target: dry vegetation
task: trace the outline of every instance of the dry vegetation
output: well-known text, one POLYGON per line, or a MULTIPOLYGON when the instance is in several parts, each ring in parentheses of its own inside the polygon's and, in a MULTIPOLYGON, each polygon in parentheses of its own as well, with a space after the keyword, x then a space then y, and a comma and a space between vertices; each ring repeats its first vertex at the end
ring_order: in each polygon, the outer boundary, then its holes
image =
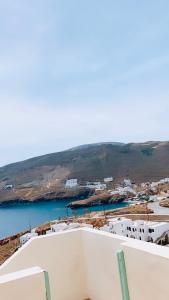
POLYGON ((0 246, 0 265, 4 262, 18 249, 19 245, 19 238, 14 239, 16 240, 11 241, 8 243, 4 245, 0 246))
POLYGON ((62 199, 78 199, 82 197, 87 197, 91 194, 89 190, 82 187, 77 188, 76 190, 74 189, 66 189, 62 188, 58 185, 53 186, 51 185, 48 187, 49 186, 20 187, 10 190, 0 190, 0 202, 5 203, 12 202, 37 201, 42 201, 62 199))
POLYGON ((119 209, 107 211, 106 214, 107 216, 112 215, 112 216, 116 215, 133 214, 152 214, 153 212, 153 210, 149 208, 148 208, 146 204, 140 204, 138 205, 126 207, 119 209))
POLYGON ((160 201, 160 206, 163 207, 169 208, 169 199, 165 199, 165 200, 160 201))
POLYGON ((83 207, 90 207, 94 202, 95 204, 98 203, 98 204, 101 203, 108 202, 112 197, 112 195, 106 192, 100 194, 94 195, 86 199, 77 201, 73 201, 69 206, 72 208, 83 207))
POLYGON ((124 217, 129 218, 134 221, 135 220, 141 220, 159 222, 169 222, 169 215, 157 215, 151 214, 147 215, 143 214, 142 216, 142 214, 138 215, 131 215, 125 214, 127 215, 123 215, 124 217))

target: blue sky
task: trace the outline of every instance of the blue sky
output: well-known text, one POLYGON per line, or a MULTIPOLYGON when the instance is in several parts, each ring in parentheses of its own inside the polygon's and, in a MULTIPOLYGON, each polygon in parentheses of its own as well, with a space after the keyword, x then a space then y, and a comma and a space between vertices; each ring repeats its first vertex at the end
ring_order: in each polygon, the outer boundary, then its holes
POLYGON ((158 1, 110 0, 47 0, 0 0, 0 139, 1 143, 0 152, 0 166, 5 164, 38 155, 62 150, 81 144, 105 141, 139 142, 150 140, 169 140, 169 29, 169 0, 158 1))

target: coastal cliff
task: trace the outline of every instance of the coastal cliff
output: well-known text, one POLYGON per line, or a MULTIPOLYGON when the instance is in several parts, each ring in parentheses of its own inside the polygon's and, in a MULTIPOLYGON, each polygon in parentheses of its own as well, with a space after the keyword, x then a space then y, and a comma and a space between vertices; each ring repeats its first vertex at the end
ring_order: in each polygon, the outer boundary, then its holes
POLYGON ((60 199, 66 200, 70 199, 74 200, 86 198, 91 195, 91 191, 89 189, 80 187, 76 189, 72 189, 56 188, 57 189, 52 188, 46 189, 42 188, 38 187, 40 188, 20 188, 8 191, 0 191, 0 205, 9 205, 17 203, 28 202, 51 201, 49 200, 62 200, 60 199))

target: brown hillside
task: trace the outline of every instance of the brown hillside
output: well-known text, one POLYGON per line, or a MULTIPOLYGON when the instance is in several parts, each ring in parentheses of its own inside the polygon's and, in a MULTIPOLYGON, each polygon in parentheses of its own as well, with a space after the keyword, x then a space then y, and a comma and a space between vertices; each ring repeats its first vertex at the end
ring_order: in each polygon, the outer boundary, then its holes
POLYGON ((153 181, 169 176, 169 142, 146 142, 148 143, 136 144, 121 144, 109 143, 83 146, 65 151, 46 155, 13 164, 0 168, 0 188, 6 183, 11 183, 16 186, 20 185, 33 186, 45 186, 49 184, 61 186, 67 178, 77 178, 82 182, 89 180, 103 180, 104 177, 113 176, 117 182, 126 177, 128 177, 136 182, 153 181))

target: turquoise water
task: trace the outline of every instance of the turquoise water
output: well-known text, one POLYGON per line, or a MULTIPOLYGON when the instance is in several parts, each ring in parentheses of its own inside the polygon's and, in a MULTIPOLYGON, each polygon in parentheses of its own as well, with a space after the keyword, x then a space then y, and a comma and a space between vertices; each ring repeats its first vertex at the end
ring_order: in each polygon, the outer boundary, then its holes
MULTIPOLYGON (((71 201, 60 200, 55 201, 49 201, 36 203, 20 204, 13 205, 6 207, 0 207, 0 239, 8 236, 13 235, 19 232, 27 229, 31 227, 31 228, 44 223, 50 220, 54 220, 60 218, 58 217, 70 216, 73 214, 79 215, 84 214, 87 210, 83 209, 79 209, 75 210, 67 209, 66 210, 65 205, 71 201)), ((102 206, 96 206, 92 207, 87 211, 100 211, 104 209, 108 210, 109 209, 114 209, 124 207, 128 205, 125 201, 124 203, 111 204, 102 206)))

